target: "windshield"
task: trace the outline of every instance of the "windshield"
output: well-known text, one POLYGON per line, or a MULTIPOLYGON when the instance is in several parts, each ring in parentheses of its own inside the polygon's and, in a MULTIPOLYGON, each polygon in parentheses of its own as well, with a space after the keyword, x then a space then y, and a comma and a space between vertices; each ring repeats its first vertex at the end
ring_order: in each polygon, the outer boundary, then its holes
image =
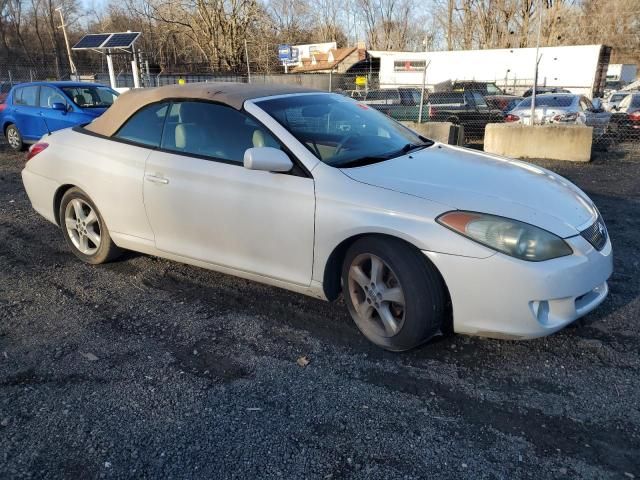
POLYGON ((498 95, 502 94, 502 90, 499 88, 493 83, 487 83, 486 88, 488 95, 498 95))
POLYGON ((329 165, 341 168, 359 166, 382 161, 402 155, 416 149, 434 144, 369 106, 338 95, 330 94, 311 94, 290 96, 257 102, 258 106, 268 113, 302 143, 320 160, 329 165))
POLYGON ((84 108, 107 108, 112 105, 119 94, 115 91, 107 87, 97 86, 78 86, 76 87, 62 87, 63 92, 79 107, 84 108))
POLYGON ((610 101, 615 102, 622 100, 627 94, 614 94, 610 96, 610 101))
MULTIPOLYGON (((536 96, 536 103, 535 101, 536 108, 541 107, 567 107, 571 106, 574 100, 574 96, 568 96, 544 95, 536 96)), ((528 97, 521 102, 518 106, 518 108, 522 108, 531 107, 531 97, 528 97)))

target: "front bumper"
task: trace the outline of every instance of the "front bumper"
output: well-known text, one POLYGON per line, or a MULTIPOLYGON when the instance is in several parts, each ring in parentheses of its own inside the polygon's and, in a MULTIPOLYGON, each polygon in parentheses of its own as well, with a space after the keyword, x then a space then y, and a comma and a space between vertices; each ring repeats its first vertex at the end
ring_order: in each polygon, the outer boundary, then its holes
POLYGON ((581 235, 566 240, 574 250, 573 255, 541 262, 527 262, 498 253, 488 258, 480 259, 429 252, 423 252, 441 272, 450 293, 453 311, 453 326, 455 332, 498 338, 535 338, 553 333, 591 311, 604 301, 608 293, 607 279, 611 276, 613 265, 610 239, 601 251, 597 251, 581 235))

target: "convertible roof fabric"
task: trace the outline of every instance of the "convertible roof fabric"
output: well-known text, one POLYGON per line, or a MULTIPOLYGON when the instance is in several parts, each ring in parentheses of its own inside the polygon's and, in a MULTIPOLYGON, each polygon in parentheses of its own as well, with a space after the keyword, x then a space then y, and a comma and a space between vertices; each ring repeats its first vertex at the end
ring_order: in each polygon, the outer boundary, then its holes
POLYGON ((147 105, 165 100, 182 99, 208 100, 225 104, 238 110, 242 109, 245 101, 256 98, 294 93, 311 93, 320 91, 292 85, 263 84, 259 85, 227 82, 213 82, 211 83, 194 83, 179 85, 172 85, 152 88, 134 89, 123 93, 106 112, 85 127, 85 129, 100 135, 110 136, 116 133, 125 121, 138 110, 147 105))

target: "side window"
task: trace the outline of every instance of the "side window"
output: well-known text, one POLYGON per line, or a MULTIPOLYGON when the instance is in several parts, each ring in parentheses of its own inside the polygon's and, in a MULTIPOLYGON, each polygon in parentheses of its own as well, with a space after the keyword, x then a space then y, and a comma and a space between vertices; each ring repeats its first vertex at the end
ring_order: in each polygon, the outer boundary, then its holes
POLYGON ((12 96, 14 105, 22 105, 22 96, 23 88, 16 88, 14 91, 12 96))
POLYGON ((22 92, 19 105, 28 106, 34 107, 37 106, 38 92, 38 86, 28 86, 22 88, 22 92))
POLYGON ((478 92, 472 92, 472 94, 475 104, 480 107, 488 107, 482 94, 478 92))
POLYGON ((113 137, 127 140, 149 146, 154 147, 160 146, 164 121, 169 107, 169 103, 159 103, 146 106, 137 112, 131 117, 127 121, 113 137))
POLYGON ((189 101, 172 103, 164 131, 161 148, 177 152, 201 155, 242 164, 246 149, 254 147, 269 147, 280 148, 278 141, 262 127, 249 117, 233 108, 211 103, 189 101))
POLYGON ((54 103, 62 103, 66 105, 67 101, 65 97, 59 92, 53 88, 46 86, 42 86, 40 92, 40 96, 39 103, 40 107, 45 108, 52 108, 54 103))
POLYGON ((465 91, 464 94, 464 103, 471 105, 469 106, 474 106, 475 104, 472 92, 468 91, 465 91))

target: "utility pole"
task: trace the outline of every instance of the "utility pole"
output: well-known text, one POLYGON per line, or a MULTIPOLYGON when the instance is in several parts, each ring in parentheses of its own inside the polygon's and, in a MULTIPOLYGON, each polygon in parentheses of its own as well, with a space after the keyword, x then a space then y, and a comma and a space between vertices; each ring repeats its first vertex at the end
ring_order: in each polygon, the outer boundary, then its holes
POLYGON ((426 82, 426 76, 427 68, 430 62, 428 64, 426 53, 428 50, 428 38, 426 34, 425 36, 424 42, 425 48, 425 57, 421 92, 419 109, 417 123, 422 123, 422 119, 424 99, 425 94, 426 82))
POLYGON ((540 40, 541 36, 542 16, 543 13, 542 0, 538 0, 538 5, 539 13, 537 39, 535 54, 534 77, 534 82, 532 91, 531 108, 531 125, 534 125, 534 118, 536 99, 536 95, 538 76, 539 56, 540 40))
POLYGON ((77 81, 77 70, 72 58, 71 49, 70 47, 66 30, 66 26, 64 20, 62 9, 62 7, 57 7, 55 10, 59 13, 61 21, 60 29, 62 29, 65 42, 69 62, 72 75, 73 75, 77 81))

